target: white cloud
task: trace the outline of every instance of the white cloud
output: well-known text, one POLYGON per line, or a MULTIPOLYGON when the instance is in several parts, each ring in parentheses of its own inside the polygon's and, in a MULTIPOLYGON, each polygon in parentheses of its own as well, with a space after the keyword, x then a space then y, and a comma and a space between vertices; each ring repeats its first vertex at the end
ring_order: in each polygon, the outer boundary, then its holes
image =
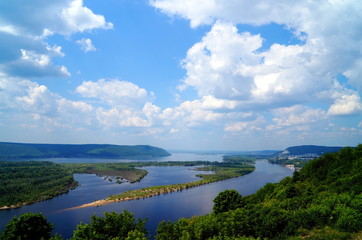
POLYGON ((75 42, 81 46, 82 51, 87 52, 92 51, 96 51, 96 49, 93 45, 91 39, 87 39, 83 38, 84 39, 81 39, 75 42))
POLYGON ((99 28, 109 29, 113 27, 113 24, 105 21, 105 18, 101 15, 97 15, 93 13, 90 9, 84 6, 82 0, 74 0, 70 2, 68 7, 61 10, 60 16, 62 25, 61 29, 55 29, 62 33, 67 34, 71 34, 77 32, 82 32, 86 30, 90 30, 94 29, 99 28))
POLYGON ((142 118, 142 113, 134 109, 121 109, 113 108, 108 110, 106 109, 100 108, 98 109, 97 110, 97 118, 100 123, 107 129, 111 128, 128 127, 150 127, 152 122, 146 119, 142 118))
POLYGON ((0 109, 20 111, 31 113, 46 115, 54 115, 57 105, 56 100, 58 97, 57 95, 49 91, 47 87, 31 81, 13 78, 9 79, 9 78, 0 77, 0 95, 1 102, 0 109))
MULTIPOLYGON (((46 2, 39 0, 30 0, 25 2, 17 0, 12 1, 0 1, 0 52, 2 52, 0 59, 0 72, 4 73, 9 77, 21 77, 25 79, 42 77, 51 78, 66 78, 70 76, 66 66, 57 66, 51 61, 55 57, 64 57, 65 55, 61 50, 61 46, 50 46, 47 42, 49 36, 55 34, 60 34, 69 36, 78 32, 90 31, 94 29, 108 29, 113 27, 112 23, 106 22, 105 18, 101 15, 95 14, 88 8, 84 6, 82 0, 57 0, 46 2)), ((94 51, 95 49, 90 40, 84 39, 84 51, 94 51)))
POLYGON ((187 72, 180 90, 189 87, 193 87, 200 97, 207 97, 215 102, 226 104, 229 109, 251 109, 258 106, 267 106, 283 104, 287 102, 291 104, 310 101, 310 96, 316 95, 320 91, 328 87, 329 79, 321 75, 312 74, 311 63, 320 51, 312 52, 316 46, 303 46, 295 45, 289 46, 274 44, 269 50, 260 51, 263 39, 258 35, 252 35, 248 33, 239 33, 236 27, 229 23, 221 22, 216 22, 209 33, 200 42, 195 44, 188 52, 186 57, 183 61, 183 66, 187 72))
POLYGON ((132 106, 141 104, 143 105, 150 97, 147 91, 130 82, 113 79, 113 80, 100 79, 96 82, 90 81, 85 81, 81 85, 77 87, 76 92, 80 94, 83 97, 91 98, 95 98, 111 106, 132 106))
POLYGON ((362 113, 362 103, 360 98, 355 92, 354 94, 348 95, 343 95, 341 96, 337 99, 335 101, 330 107, 328 111, 328 114, 333 116, 348 115, 358 114, 362 113))
POLYGON ((284 108, 275 109, 273 112, 276 117, 272 119, 275 124, 274 126, 268 126, 269 129, 291 127, 297 126, 297 129, 304 129, 299 126, 302 125, 310 125, 320 121, 325 121, 327 117, 326 112, 320 109, 313 109, 303 106, 299 105, 295 105, 295 106, 284 108))
POLYGON ((183 81, 184 87, 190 86, 196 89, 200 97, 201 96, 211 95, 217 98, 238 99, 243 99, 248 97, 250 93, 249 90, 252 83, 252 79, 245 70, 249 67, 257 64, 262 59, 255 52, 262 45, 262 40, 259 35, 252 35, 248 33, 243 33, 239 34, 236 27, 228 23, 218 22, 213 27, 209 33, 204 37, 201 42, 197 43, 187 52, 187 56, 183 61, 183 67, 187 70, 187 75, 183 81), (245 72, 241 72, 243 68, 245 72))
POLYGON ((205 0, 201 3, 197 1, 187 0, 152 0, 149 4, 171 16, 180 16, 189 20, 192 28, 204 24, 212 25, 212 29, 200 42, 195 44, 188 52, 183 62, 183 67, 187 72, 180 89, 191 87, 195 89, 200 97, 211 96, 217 99, 231 99, 239 101, 238 105, 240 109, 255 108, 273 108, 320 101, 324 92, 330 93, 323 101, 335 101, 330 110, 329 114, 350 114, 359 112, 359 98, 360 92, 355 92, 348 97, 338 98, 334 97, 334 78, 341 74, 349 78, 349 85, 361 90, 362 63, 361 59, 362 47, 362 20, 360 16, 362 5, 357 0, 335 1, 283 1, 259 0, 250 2, 245 0, 237 1, 205 0), (274 44, 268 49, 261 49, 263 36, 237 32, 236 24, 266 25, 270 23, 277 23, 294 33, 297 38, 302 39, 299 44, 292 45, 274 44))
POLYGON ((55 0, 47 2, 40 0, 29 0, 25 2, 18 0, 14 0, 12 1, 2 1, 0 4, 0 10, 1 20, 0 27, 3 31, 14 35, 18 35, 30 37, 46 37, 52 34, 60 33, 58 34, 70 35, 75 33, 99 28, 108 29, 113 27, 112 23, 106 21, 103 15, 95 14, 90 9, 83 5, 83 0, 55 0))
POLYGON ((254 131, 259 131, 263 129, 264 127, 265 120, 262 116, 258 116, 255 120, 248 121, 244 121, 230 122, 225 124, 224 131, 232 133, 241 133, 239 132, 246 133, 250 133, 254 131))
POLYGON ((285 0, 276 2, 269 0, 258 0, 254 1, 242 0, 233 0, 229 1, 217 0, 204 0, 200 1, 186 0, 151 0, 150 4, 165 13, 171 16, 180 16, 190 20, 191 27, 196 27, 203 24, 212 24, 218 19, 231 21, 239 23, 256 24, 258 25, 265 24, 272 22, 280 22, 289 16, 284 13, 294 9, 288 8, 288 4, 299 6, 297 2, 292 2, 285 0))

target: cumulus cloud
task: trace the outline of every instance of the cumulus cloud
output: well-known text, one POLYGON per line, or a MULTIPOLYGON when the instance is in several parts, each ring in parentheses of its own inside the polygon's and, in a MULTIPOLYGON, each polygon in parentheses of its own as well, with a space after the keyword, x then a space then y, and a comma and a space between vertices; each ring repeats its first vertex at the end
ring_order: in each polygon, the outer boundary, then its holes
POLYGON ((244 109, 288 103, 292 104, 309 101, 311 96, 329 87, 329 79, 320 74, 315 74, 311 68, 317 66, 310 66, 318 54, 317 46, 304 47, 299 45, 288 46, 277 44, 272 45, 270 49, 265 51, 260 50, 263 40, 260 35, 253 35, 249 33, 239 33, 237 29, 233 24, 219 21, 214 24, 211 30, 201 41, 190 48, 183 62, 183 66, 187 72, 180 89, 191 87, 195 89, 200 97, 209 96, 220 101, 235 101, 229 107, 244 109))
MULTIPOLYGON (((47 37, 54 34, 60 34, 69 36, 78 32, 90 31, 94 29, 108 29, 113 27, 112 23, 106 21, 102 15, 98 15, 94 13, 88 8, 84 6, 82 0, 58 0, 46 2, 34 0, 24 2, 16 0, 12 1, 0 1, 0 50, 2 53, 0 57, 0 71, 10 77, 23 77, 23 79, 44 77, 59 78, 66 78, 70 76, 66 66, 59 66, 54 64, 52 59, 56 57, 62 57, 65 55, 62 51, 61 46, 54 45, 50 46, 47 42, 47 37)), ((89 39, 82 39, 79 43, 85 51, 95 51, 94 47, 89 39)))
POLYGON ((144 104, 150 96, 146 90, 130 82, 115 79, 109 80, 104 79, 100 79, 96 82, 90 81, 86 81, 76 88, 76 92, 80 94, 83 97, 91 98, 95 98, 111 106, 132 106, 140 104, 144 104))
POLYGON ((62 9, 60 15, 60 22, 61 24, 54 28, 56 32, 60 32, 64 34, 71 34, 77 32, 82 32, 86 30, 90 30, 94 29, 99 28, 109 29, 113 27, 113 24, 105 20, 104 16, 95 14, 88 8, 83 5, 83 0, 72 0, 67 7, 62 9))
MULTIPOLYGON (((176 0, 151 0, 149 4, 161 10, 162 12, 171 16, 180 16, 190 20, 191 27, 196 27, 205 24, 211 24, 220 19, 241 23, 256 24, 258 25, 265 24, 272 22, 280 22, 286 17, 285 12, 291 9, 287 8, 290 1, 283 0, 278 2, 278 4, 269 0, 259 0, 251 2, 246 0, 235 0, 231 1, 215 0, 190 1, 176 0)), ((292 2, 292 5, 298 5, 300 4, 292 2)))
POLYGON ((92 51, 96 51, 96 49, 92 43, 91 39, 87 39, 83 38, 84 39, 81 39, 75 42, 81 46, 82 51, 87 52, 92 51))
POLYGON ((251 2, 246 0, 238 1, 205 0, 201 2, 189 0, 151 0, 150 4, 164 13, 173 16, 179 16, 189 20, 192 27, 196 27, 203 24, 212 25, 210 32, 205 35, 201 41, 190 48, 182 64, 187 73, 180 88, 193 87, 201 97, 209 95, 218 99, 232 99, 238 101, 239 108, 274 108, 312 102, 321 100, 322 93, 329 92, 328 99, 323 101, 334 102, 329 111, 330 115, 350 114, 360 112, 360 102, 359 91, 336 98, 333 84, 336 77, 341 74, 348 78, 350 86, 361 90, 361 71, 362 34, 360 30, 362 26, 362 21, 360 17, 362 6, 357 0, 337 1, 324 1, 300 2, 281 1, 259 0, 251 2), (239 33, 237 29, 237 24, 267 25, 271 23, 276 23, 291 31, 302 42, 293 45, 273 44, 269 49, 261 48, 263 43, 263 36, 243 32, 239 33))
POLYGON ((268 126, 269 129, 276 128, 280 128, 293 126, 308 125, 313 124, 313 123, 326 120, 327 116, 326 112, 321 109, 312 109, 305 106, 295 105, 295 106, 283 108, 279 108, 274 110, 273 111, 275 118, 272 119, 275 124, 274 126, 268 126))
POLYGON ((76 33, 99 28, 108 29, 113 27, 112 23, 106 21, 104 16, 93 13, 90 9, 84 6, 82 0, 57 0, 46 2, 39 0, 31 0, 24 2, 20 0, 15 0, 13 1, 3 1, 0 3, 1 19, 0 30, 15 35, 38 37, 45 37, 56 33, 68 35, 76 33))
POLYGON ((335 116, 346 115, 360 114, 362 111, 362 103, 360 97, 360 96, 355 93, 354 94, 348 95, 343 95, 336 99, 335 101, 330 107, 328 111, 328 114, 335 116))
POLYGON ((186 58, 183 61, 183 66, 188 73, 183 81, 183 88, 189 86, 194 87, 200 96, 211 95, 217 98, 238 99, 244 99, 249 97, 252 80, 247 72, 242 72, 243 69, 257 64, 262 59, 255 52, 262 44, 262 40, 259 35, 252 35, 248 33, 243 33, 239 34, 236 27, 229 23, 217 22, 208 34, 198 43, 188 50, 186 58))

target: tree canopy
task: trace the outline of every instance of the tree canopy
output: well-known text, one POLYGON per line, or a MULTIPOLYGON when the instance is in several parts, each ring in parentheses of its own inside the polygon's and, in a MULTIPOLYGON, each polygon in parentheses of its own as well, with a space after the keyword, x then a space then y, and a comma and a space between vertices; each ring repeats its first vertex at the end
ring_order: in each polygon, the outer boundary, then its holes
POLYGON ((220 192, 217 196, 213 201, 214 202, 213 211, 215 213, 219 213, 226 212, 240 208, 243 206, 243 199, 241 195, 235 190, 225 190, 221 192, 220 192))
POLYGON ((51 238, 51 231, 54 229, 53 224, 48 223, 46 218, 40 213, 26 213, 18 217, 14 217, 6 226, 1 236, 1 240, 19 240, 42 239, 46 240, 51 238))

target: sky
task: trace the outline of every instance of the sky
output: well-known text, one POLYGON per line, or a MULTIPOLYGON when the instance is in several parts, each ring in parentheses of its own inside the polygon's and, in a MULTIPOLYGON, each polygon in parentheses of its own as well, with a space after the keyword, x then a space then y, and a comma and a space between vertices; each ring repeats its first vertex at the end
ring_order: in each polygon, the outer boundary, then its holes
POLYGON ((75 144, 98 143, 128 145, 147 144, 171 150, 279 150, 298 145, 353 146, 362 143, 362 2, 358 0, 303 0, 299 1, 281 0, 276 2, 272 0, 106 0, 99 1, 81 0, 16 0, 8 1, 0 0, 0 141, 32 143, 60 143, 75 144))

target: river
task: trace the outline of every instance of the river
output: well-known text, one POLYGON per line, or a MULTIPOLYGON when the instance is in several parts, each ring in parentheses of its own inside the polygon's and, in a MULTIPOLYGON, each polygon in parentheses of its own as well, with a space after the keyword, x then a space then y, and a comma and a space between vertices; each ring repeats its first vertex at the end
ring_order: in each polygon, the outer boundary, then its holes
MULTIPOLYGON (((219 192, 228 189, 235 189, 241 194, 245 196, 255 192, 267 183, 272 183, 277 182, 287 176, 291 176, 293 172, 287 168, 278 165, 272 164, 265 160, 259 160, 255 162, 256 170, 250 174, 240 177, 197 187, 179 192, 175 192, 146 199, 120 202, 98 207, 77 209, 69 211, 62 211, 65 209, 108 197, 108 196, 132 189, 142 188, 150 186, 180 183, 194 181, 198 179, 195 175, 201 172, 194 171, 189 167, 149 167, 145 168, 150 173, 140 182, 132 184, 127 183, 119 184, 112 182, 106 180, 93 174, 75 174, 74 177, 81 185, 67 194, 56 197, 52 199, 15 209, 0 211, 0 232, 4 227, 14 216, 18 216, 26 212, 42 212, 47 218, 49 222, 54 224, 56 232, 62 235, 64 239, 70 238, 73 231, 80 222, 89 223, 91 215, 103 216, 103 212, 127 210, 134 213, 136 218, 148 218, 146 226, 150 233, 154 235, 159 222, 163 220, 169 220, 173 221, 183 217, 190 217, 196 215, 204 215, 212 212, 213 200, 219 192)), ((202 155, 196 154, 176 153, 169 157, 159 159, 162 161, 194 161, 198 160, 213 161, 222 161, 222 155, 202 155)), ((56 162, 97 162, 106 160, 86 159, 46 159, 56 162)))

